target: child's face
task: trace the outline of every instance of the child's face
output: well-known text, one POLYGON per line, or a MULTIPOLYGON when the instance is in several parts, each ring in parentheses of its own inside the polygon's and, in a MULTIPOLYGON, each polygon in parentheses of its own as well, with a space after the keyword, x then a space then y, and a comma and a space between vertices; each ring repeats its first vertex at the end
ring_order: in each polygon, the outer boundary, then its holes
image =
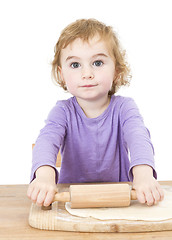
POLYGON ((90 43, 84 42, 78 38, 73 43, 68 45, 65 49, 62 49, 61 54, 61 65, 60 72, 62 80, 65 81, 68 90, 71 94, 79 99, 92 100, 98 100, 102 98, 108 97, 108 93, 111 88, 115 75, 115 64, 113 59, 108 51, 107 47, 104 41, 99 41, 98 42, 99 38, 95 37, 88 42, 90 43))

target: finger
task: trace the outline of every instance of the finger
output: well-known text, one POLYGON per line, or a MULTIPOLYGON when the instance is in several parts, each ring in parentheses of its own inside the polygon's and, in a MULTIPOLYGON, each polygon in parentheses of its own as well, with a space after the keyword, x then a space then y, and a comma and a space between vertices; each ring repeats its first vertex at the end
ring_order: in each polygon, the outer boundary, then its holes
POLYGON ((47 191, 42 191, 44 190, 40 191, 37 197, 37 199, 36 203, 38 206, 42 206, 46 197, 47 193, 47 191))
POLYGON ((138 201, 143 204, 147 201, 146 200, 145 196, 143 192, 138 192, 136 191, 138 201))
POLYGON ((33 190, 33 186, 29 185, 28 189, 27 190, 27 194, 28 198, 32 198, 31 197, 33 190))
POLYGON ((153 191, 152 189, 152 193, 154 200, 154 204, 156 204, 160 201, 161 197, 159 192, 157 188, 156 187, 153 191))
POLYGON ((154 203, 154 198, 151 191, 146 191, 148 192, 145 192, 146 203, 148 206, 152 206, 154 203))
POLYGON ((158 201, 162 201, 164 198, 164 192, 161 186, 157 181, 156 184, 156 190, 159 194, 160 196, 160 200, 158 201))
POLYGON ((34 189, 32 192, 31 196, 31 200, 35 203, 37 201, 37 197, 40 191, 39 189, 34 189))
POLYGON ((159 190, 160 196, 160 200, 161 202, 164 198, 164 193, 163 189, 161 189, 159 190))
POLYGON ((160 200, 161 202, 164 198, 164 192, 160 185, 157 187, 157 191, 159 192, 160 196, 160 200))
POLYGON ((47 192, 47 193, 46 197, 44 201, 44 206, 49 206, 53 201, 55 193, 54 191, 51 191, 47 192))

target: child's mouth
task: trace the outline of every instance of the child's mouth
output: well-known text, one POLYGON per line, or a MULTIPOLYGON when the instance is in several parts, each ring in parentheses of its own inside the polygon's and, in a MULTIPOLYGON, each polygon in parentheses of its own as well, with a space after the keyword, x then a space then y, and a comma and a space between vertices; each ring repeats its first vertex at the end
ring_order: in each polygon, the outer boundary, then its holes
POLYGON ((84 87, 89 88, 97 86, 95 85, 83 85, 85 86, 81 86, 84 87))

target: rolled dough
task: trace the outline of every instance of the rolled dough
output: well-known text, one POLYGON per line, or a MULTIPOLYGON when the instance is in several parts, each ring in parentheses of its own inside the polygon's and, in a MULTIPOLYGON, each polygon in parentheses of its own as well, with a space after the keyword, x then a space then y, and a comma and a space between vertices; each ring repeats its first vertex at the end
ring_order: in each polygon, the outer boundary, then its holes
POLYGON ((172 217, 172 187, 168 186, 163 186, 165 196, 163 201, 159 202, 157 205, 149 206, 145 205, 147 204, 140 204, 137 200, 133 201, 131 201, 131 205, 129 207, 111 208, 97 208, 75 209, 71 209, 70 206, 70 202, 66 203, 65 207, 68 212, 72 215, 78 216, 81 217, 91 217, 97 219, 103 220, 118 219, 123 220, 121 219, 130 220, 136 220, 153 221, 157 221, 171 219, 172 217))

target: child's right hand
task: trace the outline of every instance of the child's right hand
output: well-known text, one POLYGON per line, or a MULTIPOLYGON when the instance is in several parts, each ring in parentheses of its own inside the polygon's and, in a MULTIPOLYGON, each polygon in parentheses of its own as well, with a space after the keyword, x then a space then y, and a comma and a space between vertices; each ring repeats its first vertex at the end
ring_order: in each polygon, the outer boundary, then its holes
POLYGON ((28 188, 27 195, 31 200, 39 206, 48 206, 52 203, 54 196, 57 191, 57 187, 55 183, 55 171, 52 167, 48 166, 43 166, 39 168, 38 168, 36 172, 36 177, 30 184, 28 188))

